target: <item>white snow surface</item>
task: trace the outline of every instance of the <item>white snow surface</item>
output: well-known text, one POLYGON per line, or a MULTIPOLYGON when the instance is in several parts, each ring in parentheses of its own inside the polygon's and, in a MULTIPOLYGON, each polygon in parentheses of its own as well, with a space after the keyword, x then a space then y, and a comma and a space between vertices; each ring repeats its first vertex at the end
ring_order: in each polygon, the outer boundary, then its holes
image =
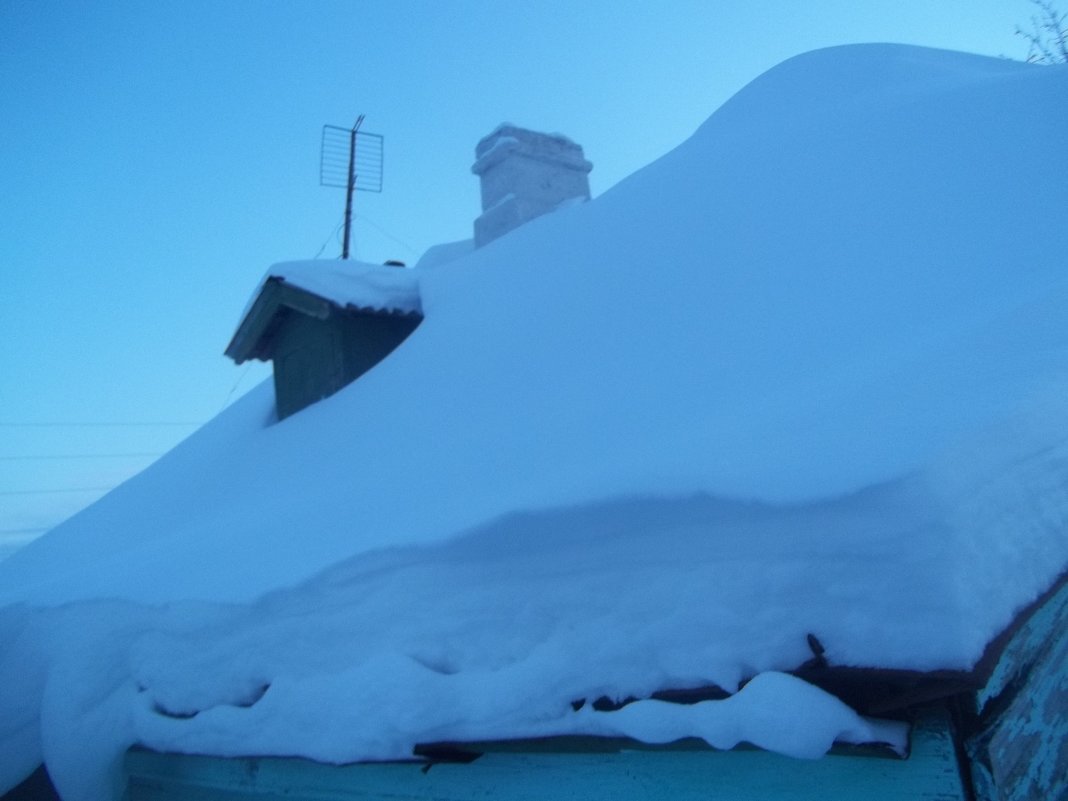
POLYGON ((408 755, 418 741, 617 731, 657 741, 695 733, 723 746, 743 739, 798 756, 819 755, 833 739, 901 741, 898 730, 861 719, 821 691, 783 674, 811 657, 805 634, 817 634, 832 664, 927 670, 971 668, 988 642, 1068 567, 1068 276, 1064 271, 1068 213, 1068 70, 903 46, 873 45, 826 49, 788 60, 744 88, 679 148, 592 202, 561 209, 445 266, 399 273, 417 278, 425 321, 395 353, 343 391, 277 423, 268 381, 141 474, 0 565, 0 788, 11 786, 44 760, 66 799, 104 798, 127 745, 219 754, 296 754, 333 762, 408 755), (686 710, 644 701, 615 713, 574 712, 569 702, 715 684, 732 691, 756 675, 735 697, 686 710))
POLYGON ((392 265, 378 265, 350 260, 310 260, 273 265, 265 278, 279 278, 292 285, 308 291, 344 307, 348 306, 379 311, 407 313, 420 313, 421 309, 418 281, 412 270, 392 265))
POLYGON ((419 270, 436 267, 447 264, 471 253, 474 249, 474 239, 468 239, 459 241, 439 244, 431 247, 420 257, 415 265, 415 269, 419 270))

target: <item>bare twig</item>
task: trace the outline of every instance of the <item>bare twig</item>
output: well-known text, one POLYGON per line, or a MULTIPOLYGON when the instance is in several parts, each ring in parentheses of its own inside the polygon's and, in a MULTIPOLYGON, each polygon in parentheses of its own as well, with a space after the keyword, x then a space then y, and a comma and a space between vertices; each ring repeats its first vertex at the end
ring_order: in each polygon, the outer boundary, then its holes
POLYGON ((1027 61, 1031 63, 1051 64, 1060 63, 1068 63, 1068 12, 1060 13, 1051 0, 1030 0, 1038 11, 1030 19, 1031 26, 1029 30, 1017 26, 1015 33, 1026 41, 1028 45, 1027 61))

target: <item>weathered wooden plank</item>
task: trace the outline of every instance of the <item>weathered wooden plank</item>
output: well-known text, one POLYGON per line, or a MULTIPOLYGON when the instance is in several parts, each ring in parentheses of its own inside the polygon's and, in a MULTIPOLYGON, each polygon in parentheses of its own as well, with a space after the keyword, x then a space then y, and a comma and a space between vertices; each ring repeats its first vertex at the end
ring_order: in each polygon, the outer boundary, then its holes
POLYGON ((977 794, 982 801, 1063 801, 1068 798, 1068 583, 1066 583, 1016 631, 1005 649, 987 686, 977 697, 977 730, 966 742, 977 794))

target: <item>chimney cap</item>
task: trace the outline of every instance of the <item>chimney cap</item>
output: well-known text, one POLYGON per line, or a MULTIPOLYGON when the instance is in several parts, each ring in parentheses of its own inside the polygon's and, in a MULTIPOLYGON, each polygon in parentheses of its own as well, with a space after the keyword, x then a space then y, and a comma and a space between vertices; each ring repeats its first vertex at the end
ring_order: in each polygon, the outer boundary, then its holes
POLYGON ((564 135, 543 133, 520 127, 510 123, 503 123, 479 141, 476 147, 476 159, 471 171, 478 176, 513 154, 587 173, 592 170, 593 164, 584 158, 582 147, 564 135))

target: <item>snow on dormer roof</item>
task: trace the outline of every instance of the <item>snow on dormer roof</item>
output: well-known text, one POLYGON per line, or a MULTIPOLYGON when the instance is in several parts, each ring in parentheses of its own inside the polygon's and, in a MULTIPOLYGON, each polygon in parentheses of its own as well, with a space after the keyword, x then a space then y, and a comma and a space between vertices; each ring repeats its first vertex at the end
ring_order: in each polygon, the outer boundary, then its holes
POLYGON ((418 314, 422 312, 417 275, 405 267, 373 264, 349 260, 279 262, 270 268, 266 278, 277 278, 341 306, 382 313, 418 314))

